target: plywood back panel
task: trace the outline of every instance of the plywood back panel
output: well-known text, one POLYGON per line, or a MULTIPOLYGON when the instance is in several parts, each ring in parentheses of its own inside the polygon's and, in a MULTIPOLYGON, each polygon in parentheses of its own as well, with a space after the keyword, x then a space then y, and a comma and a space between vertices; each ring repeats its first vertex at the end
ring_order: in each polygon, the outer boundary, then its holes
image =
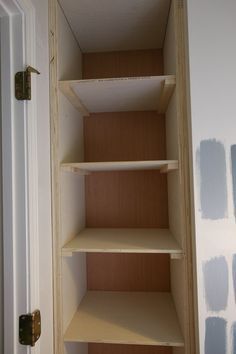
POLYGON ((89 162, 98 161, 96 162, 109 161, 162 160, 166 158, 165 119, 164 115, 158 115, 156 112, 148 111, 146 112, 130 112, 108 113, 95 113, 84 119, 85 153, 85 161, 89 162))
POLYGON ((109 254, 95 253, 97 254, 89 253, 87 255, 87 264, 88 290, 126 291, 158 291, 163 292, 170 291, 169 255, 147 254, 109 254))
POLYGON ((168 228, 167 184, 166 175, 162 174, 158 171, 126 171, 122 172, 100 172, 94 173, 85 177, 86 213, 86 227, 93 227, 111 228, 119 227, 131 227, 136 228, 140 227, 161 228, 168 228))
POLYGON ((156 75, 158 76, 163 74, 163 58, 162 49, 157 49, 155 50, 146 50, 124 51, 109 52, 91 53, 87 53, 83 54, 83 79, 111 78, 120 77, 128 77, 151 76, 156 75))
MULTIPOLYGON (((167 177, 158 171, 127 171, 125 172, 100 172, 91 174, 85 177, 86 212, 86 226, 100 228, 138 228, 147 227, 168 228, 167 177)), ((165 120, 163 115, 148 111, 147 112, 96 113, 84 118, 85 154, 85 161, 115 161, 166 159, 165 120)), ((89 290, 134 291, 170 291, 170 264, 168 255, 122 254, 113 254, 87 253, 87 281, 89 290)), ((83 58, 83 78, 89 78, 158 75, 163 73, 162 51, 145 51, 87 54, 83 58)), ((137 352, 124 346, 122 350, 127 350, 127 354, 137 352)), ((105 350, 113 351, 113 347, 105 350)), ((94 344, 93 350, 98 350, 94 344)))
POLYGON ((91 354, 172 354, 172 348, 168 347, 146 346, 129 345, 125 345, 103 344, 95 344, 91 343, 88 347, 88 353, 91 354))

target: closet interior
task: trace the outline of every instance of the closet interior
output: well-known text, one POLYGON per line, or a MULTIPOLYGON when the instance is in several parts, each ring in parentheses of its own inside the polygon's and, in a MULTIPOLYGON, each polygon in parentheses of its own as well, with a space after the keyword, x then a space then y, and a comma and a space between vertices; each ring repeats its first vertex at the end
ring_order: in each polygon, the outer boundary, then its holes
POLYGON ((181 197, 180 127, 178 121, 178 78, 176 74, 176 52, 177 44, 175 12, 178 1, 160 0, 104 0, 100 1, 74 0, 60 0, 57 5, 58 101, 58 139, 55 143, 57 151, 59 170, 57 181, 59 196, 57 208, 59 224, 57 237, 57 280, 59 285, 55 297, 59 311, 56 328, 60 328, 60 353, 73 354, 187 354, 185 345, 187 329, 188 307, 186 297, 186 256, 181 197))

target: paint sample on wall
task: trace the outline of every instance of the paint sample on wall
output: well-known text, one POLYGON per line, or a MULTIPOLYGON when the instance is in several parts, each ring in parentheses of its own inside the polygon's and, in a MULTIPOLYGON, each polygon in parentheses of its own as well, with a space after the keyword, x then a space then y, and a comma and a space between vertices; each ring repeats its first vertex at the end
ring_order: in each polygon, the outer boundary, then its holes
POLYGON ((232 327, 232 354, 236 354, 236 322, 235 322, 232 327))
POLYGON ((229 286, 229 281, 228 276, 229 278, 228 266, 225 258, 222 256, 220 257, 214 258, 209 261, 205 262, 203 266, 203 270, 205 290, 205 294, 208 310, 217 312, 223 310, 225 310, 227 306, 229 286))
POLYGON ((231 148, 231 158, 232 170, 232 174, 233 192, 234 210, 234 214, 236 218, 236 145, 232 145, 231 148))
POLYGON ((216 317, 210 317, 208 318, 207 318, 205 323, 206 327, 205 334, 205 354, 226 354, 226 320, 216 317))
POLYGON ((236 255, 233 255, 232 269, 233 279, 234 293, 235 301, 236 303, 236 255))
POLYGON ((201 211, 203 219, 209 219, 214 220, 221 219, 227 217, 227 193, 226 170, 226 165, 225 150, 223 144, 214 139, 212 140, 205 140, 200 143, 200 148, 197 152, 197 162, 199 171, 200 181, 200 193, 201 211))

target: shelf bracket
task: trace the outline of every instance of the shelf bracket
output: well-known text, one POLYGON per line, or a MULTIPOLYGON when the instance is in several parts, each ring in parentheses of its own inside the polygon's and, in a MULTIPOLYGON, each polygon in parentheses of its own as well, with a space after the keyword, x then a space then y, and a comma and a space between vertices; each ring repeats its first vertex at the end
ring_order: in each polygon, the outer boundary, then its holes
POLYGON ((169 102, 174 91, 174 89, 176 85, 176 81, 175 77, 173 77, 165 79, 163 84, 162 91, 160 97, 158 111, 159 114, 163 114, 166 112, 169 102))
POLYGON ((169 173, 167 172, 178 170, 178 162, 173 162, 175 163, 170 163, 163 166, 160 170, 161 173, 169 173))
POLYGON ((73 255, 73 251, 64 249, 62 249, 61 253, 62 257, 72 257, 73 255))
POLYGON ((90 175, 90 172, 86 170, 78 168, 79 167, 75 167, 68 165, 69 166, 65 165, 63 167, 62 165, 62 170, 66 172, 69 172, 76 173, 83 176, 90 175))
POLYGON ((83 116, 88 117, 90 114, 88 110, 75 92, 70 83, 68 82, 59 82, 59 87, 60 89, 68 99, 70 102, 83 116))
POLYGON ((184 254, 182 253, 171 253, 170 256, 171 260, 180 260, 184 258, 184 254))

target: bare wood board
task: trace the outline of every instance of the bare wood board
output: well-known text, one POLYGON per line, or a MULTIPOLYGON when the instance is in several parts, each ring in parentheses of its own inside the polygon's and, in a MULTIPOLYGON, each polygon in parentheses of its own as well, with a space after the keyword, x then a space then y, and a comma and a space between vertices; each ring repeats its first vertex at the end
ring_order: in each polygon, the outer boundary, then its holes
POLYGON ((128 78, 119 78, 97 79, 83 80, 59 81, 59 87, 62 92, 81 113, 87 115, 88 113, 105 112, 139 111, 158 111, 158 102, 160 98, 162 103, 164 100, 166 108, 175 87, 175 76, 171 75, 167 75, 165 76, 135 77, 128 78), (165 83, 169 81, 168 90, 165 89, 165 83), (76 95, 78 98, 78 104, 75 100, 76 95))
POLYGON ((166 173, 170 170, 178 170, 178 161, 174 160, 162 160, 158 161, 150 160, 148 161, 128 161, 94 162, 90 162, 68 163, 62 163, 61 166, 62 170, 70 172, 78 172, 87 174, 87 173, 91 172, 114 171, 123 171, 146 170, 156 170, 164 168, 166 173))
POLYGON ((172 347, 156 346, 152 346, 132 345, 114 344, 94 343, 89 343, 88 346, 88 353, 91 354, 145 354, 172 354, 173 352, 172 347))
POLYGON ((182 250, 168 229, 141 229, 124 229, 120 228, 116 229, 92 228, 85 228, 80 234, 65 245, 62 250, 62 254, 65 256, 72 256, 73 253, 82 252, 92 252, 115 253, 162 253, 173 254, 181 256, 182 250))
POLYGON ((184 343, 177 317, 173 301, 169 293, 121 292, 91 292, 89 291, 82 300, 78 310, 68 328, 64 337, 65 342, 113 343, 122 344, 155 345, 183 347, 184 343))

